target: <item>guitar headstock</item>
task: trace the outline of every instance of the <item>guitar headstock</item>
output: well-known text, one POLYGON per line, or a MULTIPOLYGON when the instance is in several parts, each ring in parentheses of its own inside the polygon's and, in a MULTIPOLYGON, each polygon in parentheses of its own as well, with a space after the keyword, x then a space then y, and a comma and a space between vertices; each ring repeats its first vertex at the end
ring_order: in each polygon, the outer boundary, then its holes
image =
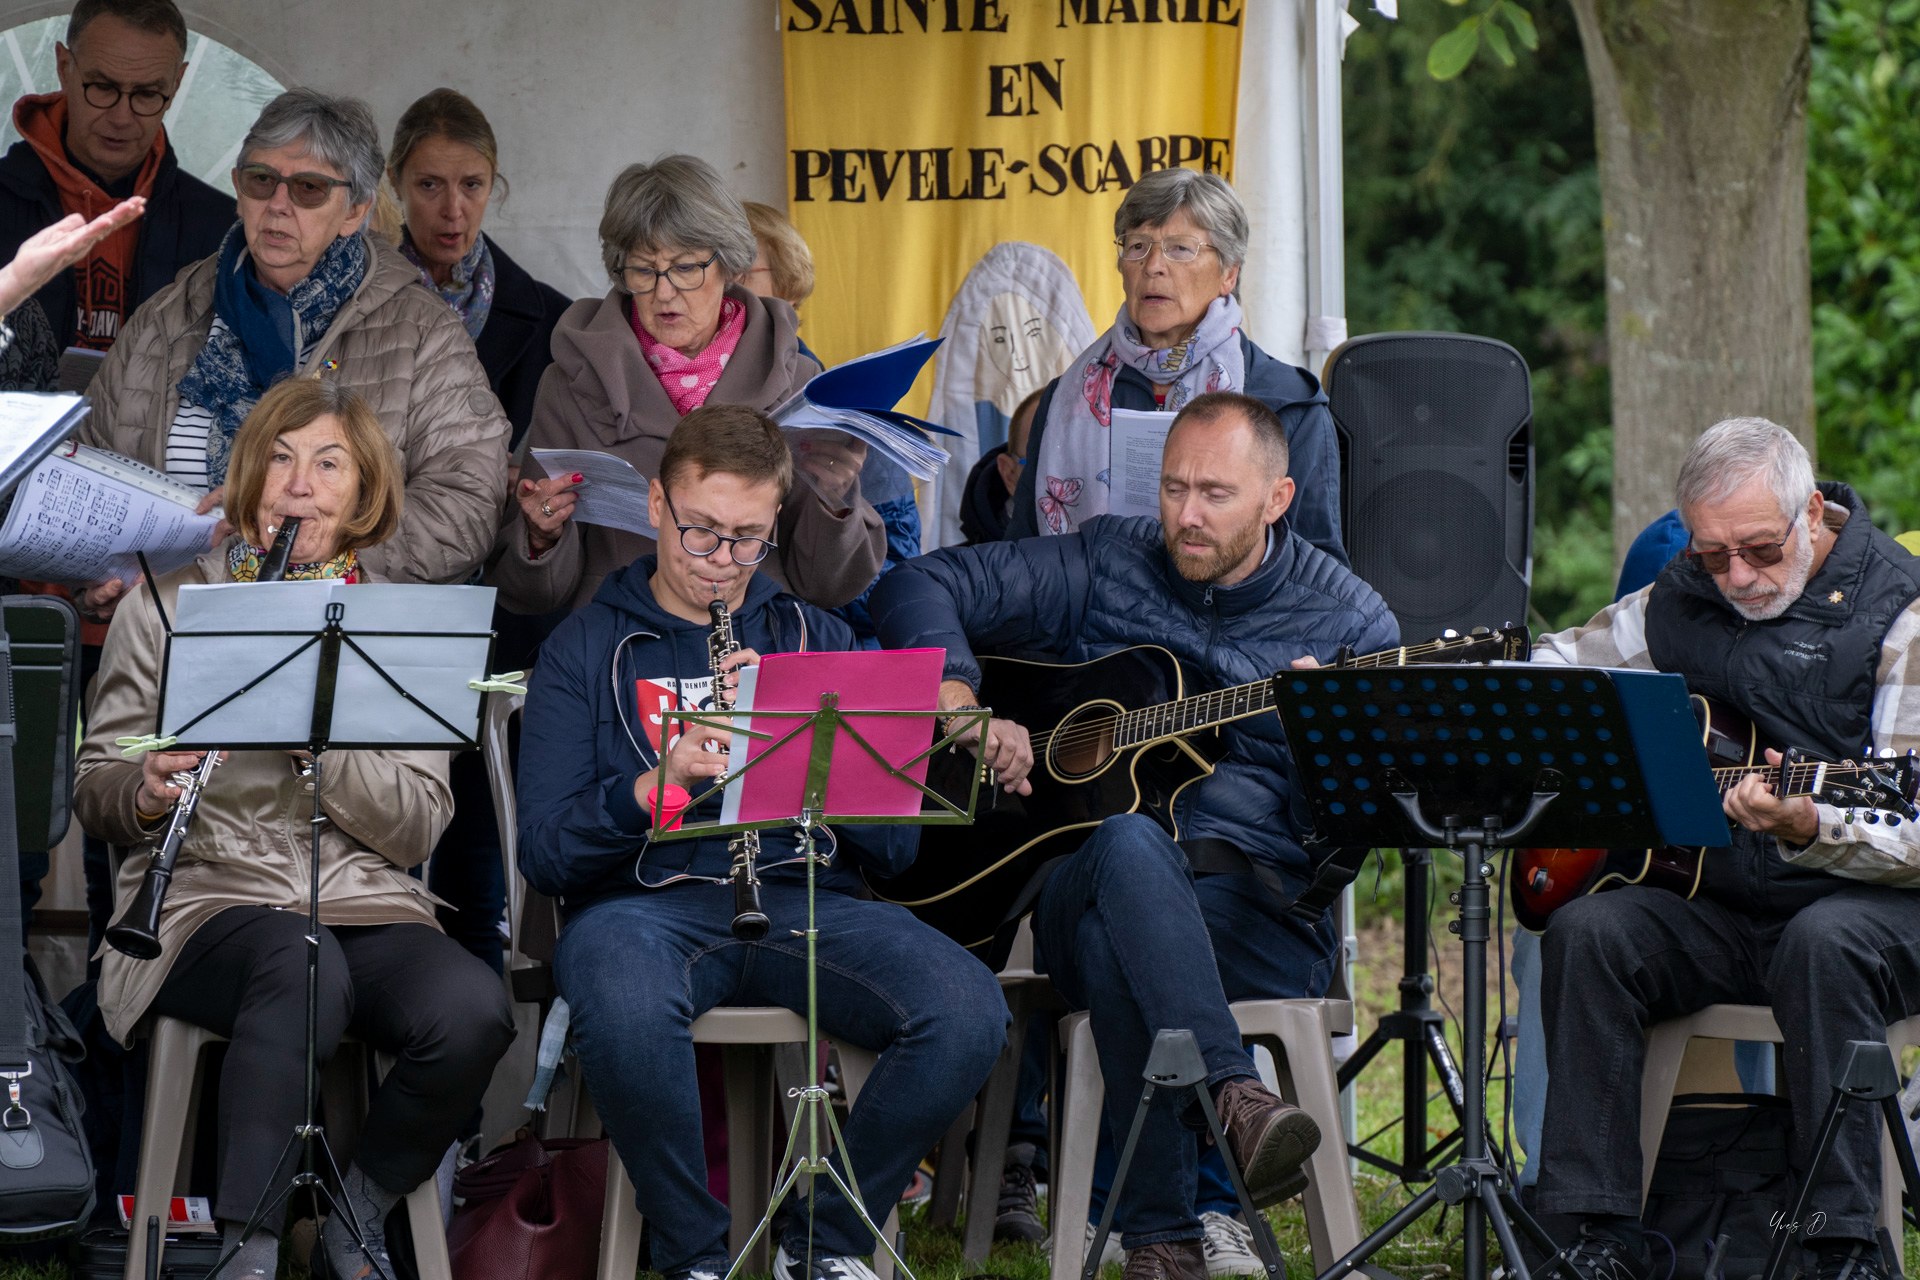
POLYGON ((1920 756, 1910 749, 1904 756, 1879 757, 1870 755, 1824 766, 1794 750, 1784 754, 1774 786, 1776 795, 1807 795, 1819 803, 1850 810, 1866 810, 1865 821, 1878 822, 1883 814, 1890 823, 1920 817, 1915 801, 1920 792, 1920 756))
POLYGON ((1525 662, 1530 655, 1531 645, 1530 627, 1523 624, 1509 623, 1498 629, 1478 627, 1463 635, 1450 629, 1428 645, 1418 646, 1421 651, 1417 657, 1409 656, 1409 663, 1472 663, 1498 661, 1525 662))

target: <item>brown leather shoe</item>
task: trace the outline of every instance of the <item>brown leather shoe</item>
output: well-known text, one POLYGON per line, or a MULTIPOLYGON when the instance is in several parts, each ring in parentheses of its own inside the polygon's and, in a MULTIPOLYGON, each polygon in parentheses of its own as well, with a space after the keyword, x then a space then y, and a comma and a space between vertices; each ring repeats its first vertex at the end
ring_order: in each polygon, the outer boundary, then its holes
POLYGON ((1221 1086, 1215 1100, 1223 1130, 1254 1206, 1260 1209, 1298 1194, 1308 1186, 1303 1166, 1322 1140, 1318 1125, 1303 1110, 1283 1101, 1256 1078, 1242 1077, 1229 1080, 1221 1086))
POLYGON ((1195 1239, 1157 1243, 1126 1251, 1123 1280, 1208 1280, 1203 1240, 1195 1239))

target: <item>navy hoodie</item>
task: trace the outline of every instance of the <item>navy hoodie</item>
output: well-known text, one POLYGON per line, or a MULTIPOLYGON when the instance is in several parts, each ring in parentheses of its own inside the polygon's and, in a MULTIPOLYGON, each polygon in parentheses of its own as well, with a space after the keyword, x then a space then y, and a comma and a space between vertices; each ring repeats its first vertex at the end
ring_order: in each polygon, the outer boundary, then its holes
MULTIPOLYGON (((712 705, 707 625, 676 617, 659 606, 649 586, 657 558, 648 554, 605 579, 591 603, 561 623, 544 645, 529 684, 517 768, 520 868, 533 887, 560 900, 567 914, 609 895, 654 890, 681 879, 722 880, 730 867, 727 835, 651 843, 651 818, 632 793, 636 777, 657 763, 663 709, 706 710, 712 705)), ((761 654, 856 649, 848 624, 781 591, 771 579, 756 574, 733 621, 737 640, 761 654)), ((817 848, 835 855, 819 877, 820 886, 848 892, 860 887, 850 859, 888 875, 910 866, 917 843, 914 827, 890 826, 818 828, 817 848)), ((767 882, 804 880, 793 830, 777 828, 761 832, 760 873, 767 882)), ((687 814, 689 822, 718 818, 718 796, 687 814)))

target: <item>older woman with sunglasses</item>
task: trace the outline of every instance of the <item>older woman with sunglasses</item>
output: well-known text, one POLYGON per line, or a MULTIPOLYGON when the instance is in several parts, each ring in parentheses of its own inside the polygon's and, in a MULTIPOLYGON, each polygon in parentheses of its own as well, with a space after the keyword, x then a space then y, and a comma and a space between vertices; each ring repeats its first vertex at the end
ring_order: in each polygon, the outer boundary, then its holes
POLYGON ((1346 564, 1339 526, 1338 448, 1326 398, 1313 374, 1270 356, 1247 338, 1236 293, 1250 233, 1245 208, 1229 184, 1217 175, 1179 168, 1151 172, 1130 188, 1115 215, 1116 256, 1125 300, 1112 326, 1046 388, 1034 419, 1005 537, 1067 533, 1108 509, 1106 475, 1111 410, 1176 411, 1196 396, 1211 391, 1239 391, 1272 407, 1286 427, 1296 496, 1285 518, 1302 537, 1346 564))
MULTIPOLYGON (((530 447, 597 450, 624 458, 646 477, 655 477, 668 439, 681 418, 703 404, 734 404, 768 412, 798 392, 821 367, 799 344, 794 310, 779 299, 760 297, 742 286, 759 250, 745 210, 712 166, 693 156, 671 155, 623 170, 609 188, 599 231, 604 261, 613 285, 605 297, 573 303, 553 334, 553 362, 543 374, 527 439, 530 447)), ((797 488, 781 507, 766 570, 792 593, 823 608, 843 605, 867 587, 884 561, 886 530, 857 483, 866 446, 846 437, 796 446, 797 488)), ((489 573, 508 609, 533 614, 589 602, 605 576, 655 549, 651 541, 628 531, 577 522, 571 474, 521 479, 489 573)))
MULTIPOLYGON (((79 432, 84 441, 132 457, 208 492, 203 510, 220 501, 236 429, 270 386, 287 375, 319 372, 357 391, 375 411, 406 476, 404 517, 395 536, 365 554, 369 567, 390 581, 443 582, 464 580, 491 546, 505 492, 508 425, 459 316, 419 284, 418 268, 362 229, 383 171, 383 151, 370 110, 358 100, 293 88, 269 103, 242 142, 233 177, 241 217, 216 255, 195 264, 135 314, 88 390, 93 410, 79 432)), ((108 615, 128 584, 115 580, 91 585, 78 597, 84 614, 108 615)))

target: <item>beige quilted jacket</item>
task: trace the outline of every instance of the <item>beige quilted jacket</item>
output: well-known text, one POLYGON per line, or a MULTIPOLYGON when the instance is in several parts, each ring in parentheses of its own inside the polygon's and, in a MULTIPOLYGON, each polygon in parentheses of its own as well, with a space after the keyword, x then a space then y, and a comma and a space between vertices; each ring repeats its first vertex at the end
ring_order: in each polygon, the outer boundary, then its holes
MULTIPOLYGON (((420 285, 418 270, 382 241, 370 238, 371 264, 366 277, 316 347, 307 369, 336 360, 335 377, 366 396, 399 452, 405 476, 404 516, 396 536, 362 555, 368 568, 385 580, 433 583, 462 582, 492 548, 506 491, 507 444, 511 430, 460 320, 444 302, 420 285)), ((177 387, 204 345, 212 324, 217 255, 192 264, 136 312, 104 361, 87 394, 93 408, 77 438, 163 470, 166 439, 179 406, 177 387)))
MULTIPOLYGON (((304 913, 309 889, 312 785, 281 750, 234 751, 210 776, 168 892, 159 930, 161 956, 140 962, 103 946, 99 1002, 110 1033, 126 1043, 194 930, 227 906, 258 905, 304 913)), ((404 869, 425 861, 452 816, 447 751, 341 750, 326 753, 322 766, 321 919, 330 926, 417 922, 436 928, 432 896, 404 869)), ((142 764, 121 756, 114 739, 155 732, 164 635, 147 588, 130 593, 113 618, 89 706, 88 729, 76 763, 74 814, 89 834, 136 851, 119 867, 115 914, 130 902, 146 873, 149 850, 166 824, 142 825, 135 810, 142 764)), ((183 584, 228 582, 227 542, 155 584, 171 615, 183 584)))

